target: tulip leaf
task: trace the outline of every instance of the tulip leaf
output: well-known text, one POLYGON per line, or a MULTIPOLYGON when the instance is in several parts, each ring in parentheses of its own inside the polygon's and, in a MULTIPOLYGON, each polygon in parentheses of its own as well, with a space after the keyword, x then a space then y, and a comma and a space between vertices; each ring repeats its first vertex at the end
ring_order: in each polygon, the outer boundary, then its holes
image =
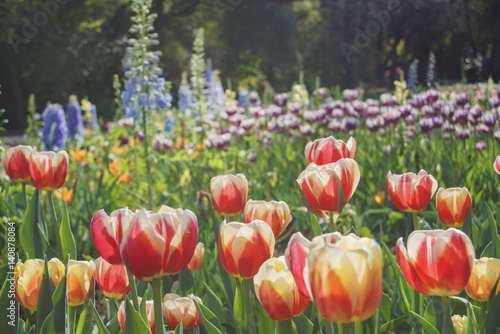
POLYGON ((386 243, 382 243, 382 248, 385 254, 389 260, 393 269, 398 285, 398 289, 405 305, 407 310, 409 311, 411 310, 410 305, 408 299, 409 291, 405 288, 406 280, 403 275, 399 266, 394 258, 394 257, 388 248, 385 244, 386 243))
POLYGON ((274 333, 275 331, 275 320, 271 319, 267 312, 263 307, 260 302, 255 302, 256 306, 254 309, 255 309, 255 314, 256 316, 259 333, 274 333))
POLYGON ((474 310, 474 307, 471 302, 464 298, 456 296, 451 296, 450 299, 461 301, 463 303, 467 306, 467 316, 468 322, 467 320, 466 334, 477 334, 476 330, 477 322, 474 310))
POLYGON ((91 306, 94 317, 99 333, 100 334, 110 334, 103 322, 102 318, 100 316, 97 311, 93 302, 90 302, 91 306))
POLYGON ((234 317, 234 307, 233 303, 235 300, 235 296, 232 281, 235 278, 231 278, 227 272, 225 270, 222 265, 220 261, 217 261, 218 266, 219 268, 220 276, 222 279, 224 290, 226 297, 226 301, 229 306, 230 311, 232 316, 234 317))
POLYGON ((114 334, 118 334, 120 331, 120 327, 118 318, 116 315, 106 324, 106 328, 110 333, 114 334))
POLYGON ((50 276, 46 258, 44 264, 44 269, 40 287, 37 306, 36 319, 36 324, 43 324, 46 319, 53 309, 52 295, 55 288, 50 276))
POLYGON ((63 209, 64 209, 61 223, 59 231, 61 242, 62 249, 63 253, 63 256, 70 255, 70 259, 76 259, 77 253, 75 240, 71 229, 68 211, 66 203, 64 203, 63 209))
POLYGON ((40 225, 38 225, 38 227, 43 246, 43 247, 48 258, 57 258, 60 256, 57 253, 50 244, 47 238, 40 225))
POLYGON ((127 334, 146 333, 151 333, 149 325, 133 307, 131 304, 130 300, 127 295, 125 302, 125 322, 123 334, 127 334))
POLYGON ((220 299, 219 298, 208 285, 205 281, 204 284, 204 288, 206 289, 207 293, 205 298, 204 303, 216 316, 220 321, 225 322, 227 321, 226 314, 224 307, 220 299))
POLYGON ((85 302, 82 306, 82 310, 79 316, 79 319, 76 328, 76 334, 88 334, 91 332, 93 319, 94 317, 90 309, 90 303, 94 302, 95 296, 95 280, 93 280, 92 283, 87 300, 85 302))
POLYGON ((498 278, 490 294, 488 302, 489 306, 485 321, 484 322, 484 326, 486 330, 486 333, 496 333, 498 328, 500 327, 500 317, 498 316, 500 313, 500 293, 496 294, 497 287, 500 282, 500 278, 498 278))
POLYGON ((205 306, 203 304, 199 303, 196 301, 194 301, 197 309, 199 313, 201 319, 201 323, 207 333, 208 334, 222 334, 222 328, 220 323, 216 316, 205 306))
POLYGON ((143 296, 140 302, 139 307, 139 313, 143 320, 147 323, 148 323, 147 308, 147 291, 146 291, 143 296))
POLYGON ((193 277, 193 275, 187 266, 179 273, 179 286, 182 293, 182 295, 188 295, 193 292, 194 287, 195 283, 193 277))
POLYGON ((174 334, 183 334, 183 328, 182 319, 180 319, 178 324, 174 332, 174 334))
POLYGON ((487 210, 489 222, 489 225, 493 241, 492 248, 493 246, 492 252, 495 258, 500 258, 500 238, 498 234, 498 232, 497 225, 492 213, 490 206, 486 203, 485 203, 487 210))
POLYGON ((44 253, 43 246, 38 227, 41 218, 40 203, 40 193, 37 188, 30 200, 21 225, 19 235, 21 245, 27 258, 44 258, 44 253))
POLYGON ((312 333, 313 329, 313 324, 303 313, 298 316, 294 317, 293 320, 295 323, 297 329, 297 333, 305 333, 309 334, 312 333))
POLYGON ((316 215, 311 215, 311 213, 312 212, 308 211, 308 216, 310 225, 311 235, 314 237, 322 234, 320 225, 319 224, 316 215))
POLYGON ((468 235, 470 239, 473 243, 473 245, 477 245, 476 244, 474 241, 474 237, 472 231, 472 214, 470 208, 467 212, 467 214, 464 223, 462 227, 462 231, 468 235))
MULTIPOLYGON (((66 283, 67 273, 60 281, 52 297, 53 305, 54 303, 53 316, 53 327, 55 333, 69 333, 69 322, 68 311, 67 294, 67 290, 66 283)), ((66 266, 67 269, 67 263, 66 266)))
POLYGON ((485 257, 493 257, 493 241, 490 241, 484 249, 481 254, 480 258, 485 257))
POLYGON ((400 317, 392 320, 383 324, 380 328, 380 333, 396 332, 406 332, 410 333, 411 327, 408 323, 408 321, 410 317, 407 315, 400 317))
POLYGON ((426 320, 422 317, 416 313, 412 311, 410 311, 411 314, 422 327, 426 334, 440 334, 437 329, 433 326, 426 320))
POLYGON ((19 305, 14 297, 13 289, 15 280, 13 272, 8 278, 4 280, 4 282, 0 291, 0 305, 1 319, 8 319, 4 322, 2 322, 2 333, 9 334, 13 334, 17 333, 17 329, 19 321, 19 305))

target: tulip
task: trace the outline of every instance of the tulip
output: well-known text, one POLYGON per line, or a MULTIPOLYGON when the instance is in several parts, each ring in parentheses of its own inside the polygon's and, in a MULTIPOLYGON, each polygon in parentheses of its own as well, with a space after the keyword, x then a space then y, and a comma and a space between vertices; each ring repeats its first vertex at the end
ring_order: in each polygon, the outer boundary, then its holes
POLYGON ((247 198, 248 190, 248 183, 245 175, 241 174, 234 175, 229 174, 214 177, 211 179, 210 186, 210 190, 213 204, 216 211, 225 216, 234 216, 243 212, 247 198))
POLYGON ((291 271, 294 277, 299 291, 310 300, 311 296, 308 285, 308 277, 309 273, 307 261, 307 257, 311 249, 326 244, 334 244, 342 238, 342 234, 338 232, 330 233, 317 236, 310 241, 303 236, 299 231, 298 233, 293 234, 289 241, 288 245, 285 251, 285 257, 287 266, 291 271))
POLYGON ((467 188, 449 188, 447 189, 441 188, 437 191, 436 198, 436 203, 438 215, 440 220, 445 226, 452 227, 462 227, 469 211, 472 213, 472 204, 470 194, 467 188))
MULTIPOLYGON (((148 300, 150 301, 146 301, 146 309, 147 317, 150 329, 151 329, 152 334, 155 334, 155 318, 153 302, 152 300, 148 300)), ((124 331, 126 318, 125 320, 125 301, 122 301, 118 310, 117 313, 118 320, 122 331, 124 331)), ((138 297, 139 305, 142 301, 142 297, 138 297)))
MULTIPOLYGON (((495 258, 490 258, 484 257, 478 260, 475 260, 470 278, 465 289, 466 293, 472 298, 479 301, 488 301, 490 295, 500 275, 500 260, 495 258)), ((495 294, 500 293, 500 283, 497 287, 495 294)))
MULTIPOLYGON (((44 268, 44 261, 40 259, 32 259, 24 262, 25 263, 18 262, 15 267, 14 273, 15 281, 15 298, 22 306, 35 312, 37 309, 39 293, 42 281, 44 268)), ((65 274, 65 267, 63 263, 56 258, 54 258, 47 262, 47 265, 50 277, 55 287, 57 287, 60 281, 65 274)))
POLYGON ((244 210, 243 219, 244 223, 248 223, 257 220, 261 220, 267 223, 271 227, 275 237, 277 238, 284 230, 288 225, 292 219, 289 207, 284 201, 269 201, 271 202, 249 200, 246 205, 244 210))
POLYGON ((74 194, 73 189, 69 189, 69 191, 66 187, 62 187, 62 193, 57 191, 54 192, 54 194, 58 199, 62 199, 65 203, 71 203, 74 197, 74 194))
POLYGON ((305 156, 309 163, 314 163, 318 165, 324 165, 336 162, 343 158, 349 158, 354 159, 357 151, 357 144, 353 137, 351 137, 346 144, 343 140, 338 140, 331 136, 330 137, 317 139, 307 144, 305 148, 305 156))
POLYGON ((82 261, 69 260, 68 269, 67 280, 67 284, 68 306, 77 306, 83 304, 86 300, 89 294, 94 278, 95 266, 94 262, 82 261))
POLYGON ((254 279, 254 287, 256 295, 261 304, 272 319, 280 321, 286 320, 301 314, 309 306, 309 301, 307 297, 300 293, 295 282, 294 276, 286 264, 284 256, 277 258, 271 258, 263 263, 254 279))
POLYGON ((320 312, 325 319, 338 323, 345 323, 363 321, 371 317, 376 311, 382 301, 383 283, 382 273, 383 269, 383 259, 381 247, 372 239, 366 238, 360 238, 352 233, 339 239, 335 244, 327 243, 322 246, 312 248, 307 256, 307 261, 309 272, 309 283, 312 299, 320 312))
POLYGON ((18 145, 18 146, 7 149, 6 154, 2 160, 2 164, 4 169, 6 173, 12 181, 17 182, 26 182, 30 180, 29 163, 30 156, 33 150, 33 148, 29 146, 18 145))
POLYGON ((307 168, 299 175, 297 181, 301 189, 301 194, 303 202, 309 210, 323 218, 328 218, 327 212, 331 212, 335 217, 339 215, 345 205, 351 198, 358 185, 360 177, 359 167, 354 159, 341 159, 334 163, 318 166, 313 163, 309 164, 307 168))
POLYGON ((193 273, 195 273, 199 271, 203 263, 204 255, 204 247, 203 243, 199 242, 196 246, 194 253, 188 265, 189 270, 193 273))
POLYGON ((126 207, 121 209, 113 211, 109 217, 104 210, 98 211, 93 217, 90 224, 91 236, 97 250, 103 259, 111 264, 118 265, 123 265, 124 263, 120 254, 120 245, 123 238, 128 233, 129 223, 129 216, 132 217, 133 212, 126 207))
POLYGON ((66 179, 69 161, 67 153, 65 151, 53 152, 39 152, 32 151, 29 162, 29 169, 31 181, 35 188, 46 191, 52 191, 62 187, 66 179))
POLYGON ((440 296, 451 296, 460 293, 465 287, 471 275, 475 253, 474 248, 471 241, 467 235, 461 231, 454 228, 451 228, 445 231, 441 230, 419 230, 412 232, 408 238, 406 249, 403 243, 403 237, 397 241, 396 252, 398 262, 405 277, 409 284, 417 291, 425 295, 440 296))
POLYGON ((500 174, 500 156, 497 156, 495 161, 493 165, 493 169, 494 169, 496 173, 500 174))
POLYGON ((223 268, 231 275, 241 278, 251 278, 256 275, 260 267, 267 259, 271 258, 274 252, 275 239, 271 227, 266 223, 260 220, 256 220, 248 224, 239 223, 235 222, 227 223, 223 221, 220 227, 219 236, 219 255, 223 268))
POLYGON ((452 319, 452 323, 456 334, 466 334, 467 332, 467 316, 463 315, 465 316, 454 315, 451 319, 452 319))
POLYGON ((104 260, 101 256, 95 262, 95 272, 96 280, 98 284, 101 291, 105 297, 110 298, 117 300, 122 299, 129 289, 129 283, 127 275, 126 267, 122 265, 113 265, 104 260))
POLYGON ((423 170, 421 170, 418 174, 412 173, 407 173, 400 175, 394 175, 389 171, 386 178, 386 182, 389 195, 393 203, 399 210, 407 212, 416 212, 424 210, 428 205, 433 195, 437 189, 438 184, 434 177, 423 170))
POLYGON ((194 253, 198 237, 198 222, 195 214, 191 210, 173 209, 163 205, 157 213, 148 212, 143 209, 134 214, 131 218, 127 233, 120 244, 120 254, 127 267, 139 280, 150 281, 156 278, 179 272, 187 266, 194 253))
POLYGON ((192 294, 187 297, 181 297, 178 295, 173 293, 169 293, 164 296, 163 311, 168 326, 175 331, 181 319, 183 329, 193 329, 199 326, 201 319, 196 307, 195 302, 202 303, 201 299, 192 294))

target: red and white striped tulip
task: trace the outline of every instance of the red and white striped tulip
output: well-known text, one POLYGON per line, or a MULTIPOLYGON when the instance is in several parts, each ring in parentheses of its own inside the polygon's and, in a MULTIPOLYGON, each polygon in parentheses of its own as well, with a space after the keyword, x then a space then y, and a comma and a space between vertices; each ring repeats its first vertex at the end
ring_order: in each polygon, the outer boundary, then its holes
POLYGON ((235 222, 227 223, 223 221, 220 227, 219 236, 219 255, 222 266, 229 274, 239 278, 251 278, 256 275, 260 267, 265 261, 273 256, 275 243, 274 235, 270 226, 263 221, 256 220, 248 224, 235 222))
POLYGON ((424 210, 428 205, 438 186, 438 183, 434 177, 422 169, 418 174, 412 173, 407 173, 399 175, 393 175, 390 170, 387 175, 386 180, 389 196, 396 207, 400 210, 406 212, 416 212, 424 210))
POLYGON ((311 249, 328 244, 334 244, 342 238, 342 234, 338 232, 330 233, 317 236, 310 241, 303 236, 301 232, 294 233, 289 241, 288 245, 285 251, 285 257, 287 265, 294 277, 299 291, 308 298, 311 299, 311 295, 308 284, 309 278, 309 268, 308 266, 307 257, 311 249))
POLYGON ((53 152, 40 152, 32 151, 29 162, 29 169, 31 181, 35 188, 45 191, 53 191, 62 187, 66 179, 69 161, 68 155, 65 151, 53 152))
MULTIPOLYGON (((487 301, 500 275, 500 260, 495 258, 490 258, 484 257, 474 262, 472 273, 465 289, 466 293, 472 298, 479 301, 487 301)), ((495 294, 500 293, 500 283, 497 287, 495 294)))
POLYGON ((323 218, 328 218, 327 212, 335 215, 339 215, 345 205, 351 198, 359 183, 360 175, 358 164, 352 159, 341 159, 334 163, 320 166, 313 163, 309 164, 305 170, 300 174, 297 181, 301 189, 302 201, 309 211, 318 215, 323 218))
POLYGON ((150 281, 155 278, 179 272, 187 266, 193 255, 196 247, 198 236, 198 222, 195 214, 191 210, 174 209, 163 205, 158 213, 148 212, 143 209, 134 214, 131 218, 129 228, 120 245, 120 254, 128 269, 141 281, 150 281))
POLYGON ((268 202, 264 201, 257 201, 249 200, 246 204, 243 216, 243 222, 248 223, 257 220, 261 220, 267 223, 272 229, 276 239, 284 230, 288 225, 292 219, 289 207, 284 201, 272 201, 268 202))
POLYGON ((96 280, 99 286, 99 288, 105 297, 110 298, 117 300, 122 299, 129 289, 129 283, 126 268, 124 265, 113 265, 104 260, 101 256, 95 260, 95 265, 96 273, 95 271, 96 280))
POLYGON ((365 238, 360 238, 352 234, 343 237, 334 244, 326 244, 322 246, 313 248, 309 253, 307 259, 309 270, 309 282, 312 300, 324 318, 332 322, 341 323, 363 321, 369 318, 375 313, 381 302, 383 290, 383 257, 381 247, 373 239, 365 238))
POLYGON ((350 137, 347 143, 332 136, 328 136, 330 137, 317 139, 311 142, 308 142, 305 148, 305 156, 309 163, 314 163, 318 165, 323 165, 333 163, 343 158, 349 158, 354 159, 357 151, 357 144, 353 137, 350 137))
POLYGON ((500 174, 500 156, 497 156, 494 163, 493 164, 493 169, 494 169, 496 173, 500 174))
POLYGON ((472 212, 472 203, 470 194, 467 188, 463 187, 464 188, 449 188, 447 189, 441 188, 437 191, 436 198, 436 205, 439 218, 444 225, 450 227, 462 227, 465 221, 468 212, 472 212))
POLYGON ((272 319, 280 321, 290 319, 302 313, 309 306, 309 299, 299 292, 293 275, 286 264, 284 256, 269 259, 263 263, 254 279, 254 287, 256 295, 261 304, 272 319))
POLYGON ((436 296, 451 296, 460 293, 466 286, 471 275, 475 256, 473 244, 467 235, 461 231, 454 228, 446 230, 416 230, 409 235, 406 248, 401 237, 397 242, 396 253, 398 262, 407 281, 413 288, 422 294, 436 296))
POLYGON ((192 294, 187 297, 181 297, 178 295, 173 293, 169 293, 164 296, 163 303, 163 310, 166 321, 171 330, 175 330, 182 319, 182 329, 193 329, 199 326, 201 319, 194 301, 202 304, 201 299, 192 294))
POLYGON ((204 257, 204 247, 203 243, 199 242, 196 246, 193 256, 188 265, 189 270, 193 273, 195 273, 199 271, 203 263, 204 257))
POLYGON ((17 182, 25 182, 30 181, 29 162, 30 156, 33 150, 34 149, 30 146, 19 145, 14 147, 8 148, 2 162, 3 167, 6 173, 12 181, 17 182))
MULTIPOLYGON (((149 325, 152 334, 155 334, 155 324, 154 305, 153 300, 149 300, 147 301, 146 302, 146 312, 149 325)), ((126 317, 125 319, 125 301, 122 301, 118 310, 117 313, 118 321, 123 332, 125 328, 126 317)), ((142 302, 142 298, 138 296, 138 301, 140 305, 142 302)))
POLYGON ((210 184, 210 190, 213 204, 216 211, 225 216, 234 216, 243 212, 247 200, 248 190, 248 183, 245 175, 241 174, 234 175, 230 174, 226 175, 221 175, 212 178, 210 184))

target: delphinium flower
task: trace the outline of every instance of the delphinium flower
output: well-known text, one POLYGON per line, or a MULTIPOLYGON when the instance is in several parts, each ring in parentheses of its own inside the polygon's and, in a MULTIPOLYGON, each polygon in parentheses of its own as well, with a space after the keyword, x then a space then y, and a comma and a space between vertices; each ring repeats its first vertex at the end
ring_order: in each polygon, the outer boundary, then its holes
POLYGON ((244 107, 248 104, 247 99, 249 93, 247 88, 243 87, 239 87, 238 90, 238 102, 240 106, 244 107))
POLYGON ((42 115, 43 120, 44 124, 42 128, 42 141, 44 142, 46 150, 59 150, 64 148, 66 143, 68 130, 64 111, 61 105, 57 104, 49 104, 44 111, 42 115))
MULTIPOLYGON (((223 87, 221 82, 219 78, 218 71, 214 71, 212 77, 211 82, 207 90, 208 95, 207 99, 208 105, 208 110, 211 110, 213 115, 219 114, 222 109, 224 105, 224 100, 225 96, 223 87)), ((208 76, 207 78, 207 84, 208 82, 208 76)))
POLYGON ((418 82, 418 66, 419 60, 415 59, 411 64, 409 68, 408 75, 408 81, 407 88, 411 91, 417 88, 418 82))
POLYGON ((83 128, 81 108, 76 95, 71 95, 69 98, 69 102, 67 106, 68 124, 69 136, 71 140, 77 140, 79 144, 83 143, 83 128))
POLYGON ((427 71, 427 85, 429 88, 434 86, 435 76, 436 59, 435 55, 433 51, 430 51, 429 53, 429 57, 427 71))
POLYGON ((206 76, 205 72, 206 68, 204 57, 205 53, 204 48, 204 29, 200 28, 197 32, 193 44, 193 53, 190 60, 190 66, 191 76, 190 80, 192 91, 192 103, 191 107, 194 118, 202 114, 206 106, 205 92, 207 88, 206 76))
POLYGON ((184 72, 182 74, 182 78, 178 93, 178 111, 181 113, 187 115, 185 116, 190 116, 191 112, 191 108, 192 98, 191 90, 188 83, 187 78, 187 74, 188 73, 184 72))

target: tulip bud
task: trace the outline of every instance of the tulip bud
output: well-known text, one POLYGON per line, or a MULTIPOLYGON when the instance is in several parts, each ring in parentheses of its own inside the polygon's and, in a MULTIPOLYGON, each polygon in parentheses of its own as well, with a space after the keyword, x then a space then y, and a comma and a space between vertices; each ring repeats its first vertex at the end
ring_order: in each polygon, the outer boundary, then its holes
POLYGON ((174 331, 177 327, 181 319, 182 321, 183 329, 193 329, 199 326, 201 319, 194 301, 202 304, 201 299, 192 294, 187 297, 181 297, 178 295, 173 293, 169 293, 164 296, 163 311, 168 326, 174 331))
POLYGON ((86 300, 89 294, 94 278, 95 266, 94 262, 82 261, 69 260, 67 278, 67 282, 68 306, 77 306, 83 304, 86 300))
POLYGON ((105 297, 110 298, 117 300, 122 299, 129 289, 129 283, 125 265, 113 265, 104 260, 101 256, 95 262, 95 267, 96 271, 95 274, 97 282, 101 291, 105 297))
MULTIPOLYGON (((37 311, 39 293, 43 276, 44 266, 44 261, 40 259, 32 259, 24 262, 25 263, 20 262, 16 264, 14 272, 15 280, 15 298, 22 306, 33 311, 37 311)), ((59 259, 54 258, 47 262, 47 265, 50 277, 55 287, 57 287, 60 281, 65 274, 65 266, 59 259)))
POLYGON ((416 290, 422 294, 436 296, 451 296, 460 293, 466 286, 471 275, 475 253, 474 248, 471 241, 467 235, 461 231, 454 228, 451 228, 445 231, 441 230, 419 230, 412 232, 408 238, 407 244, 407 248, 405 248, 402 237, 397 241, 396 252, 398 262, 405 277, 409 284, 416 290))
POLYGON ((219 255, 223 268, 231 275, 241 278, 250 278, 256 275, 260 267, 267 259, 271 258, 274 252, 275 240, 271 227, 263 221, 256 220, 248 224, 244 224, 235 222, 227 223, 223 221, 220 227, 219 236, 219 255))
MULTIPOLYGON (((490 258, 484 257, 476 261, 475 259, 470 278, 465 289, 466 293, 472 298, 479 301, 487 301, 500 275, 500 260, 495 258, 490 258)), ((500 283, 497 287, 495 294, 500 293, 500 283)))
POLYGON ((210 190, 214 207, 216 211, 225 216, 234 216, 240 214, 244 209, 247 198, 248 190, 248 183, 245 175, 241 174, 234 175, 230 174, 213 177, 211 180, 210 185, 210 190))
POLYGON ((299 292, 293 275, 286 264, 284 256, 277 258, 271 258, 263 263, 254 279, 254 287, 256 295, 261 304, 272 319, 280 321, 290 319, 295 316, 299 315, 308 307, 309 303, 308 298, 299 292))
POLYGON ((453 315, 452 318, 452 323, 456 334, 466 334, 467 332, 466 327, 467 329, 467 316, 462 316, 462 317, 458 315, 453 315))
POLYGON ((188 264, 188 266, 189 270, 193 273, 195 273, 199 271, 203 263, 204 255, 204 247, 203 243, 199 242, 196 246, 193 256, 188 264))
POLYGON ((441 188, 437 191, 436 200, 436 205, 439 218, 444 225, 450 227, 462 227, 469 211, 472 213, 472 204, 470 194, 467 188, 449 188, 447 189, 441 188))
POLYGON ((494 169, 496 173, 500 174, 500 156, 497 156, 495 161, 493 165, 493 169, 494 169))
MULTIPOLYGON (((150 329, 151 329, 152 334, 155 334, 155 323, 154 306, 154 302, 151 300, 147 301, 146 302, 146 309, 147 317, 150 329)), ((126 319, 125 316, 125 301, 122 301, 119 308, 117 312, 117 317, 122 331, 124 331, 126 319)), ((138 296, 138 301, 141 305, 142 299, 143 298, 139 297, 138 296)))
POLYGON ((2 160, 2 164, 4 169, 6 173, 12 181, 17 182, 25 182, 30 181, 29 164, 30 155, 33 150, 31 146, 18 145, 18 146, 7 149, 6 154, 2 160))
POLYGON ((400 175, 394 175, 389 171, 386 178, 386 182, 389 195, 393 203, 399 210, 407 212, 416 212, 424 210, 428 205, 437 188, 438 184, 434 177, 423 170, 421 170, 418 174, 412 173, 407 173, 400 175))
POLYGON ((331 136, 330 137, 317 139, 307 144, 305 148, 305 156, 309 163, 314 163, 317 165, 324 165, 336 162, 343 158, 349 158, 354 159, 357 151, 357 144, 353 137, 350 138, 346 144, 343 140, 338 140, 331 136))
POLYGON ((269 201, 271 202, 249 200, 246 205, 244 210, 243 219, 244 223, 248 223, 257 220, 261 220, 267 223, 271 227, 276 238, 281 234, 288 225, 292 219, 289 207, 284 201, 269 201))
POLYGON ((32 151, 29 162, 29 167, 31 182, 37 189, 47 191, 52 191, 62 187, 66 179, 69 161, 67 153, 65 151, 53 152, 39 152, 32 151))

